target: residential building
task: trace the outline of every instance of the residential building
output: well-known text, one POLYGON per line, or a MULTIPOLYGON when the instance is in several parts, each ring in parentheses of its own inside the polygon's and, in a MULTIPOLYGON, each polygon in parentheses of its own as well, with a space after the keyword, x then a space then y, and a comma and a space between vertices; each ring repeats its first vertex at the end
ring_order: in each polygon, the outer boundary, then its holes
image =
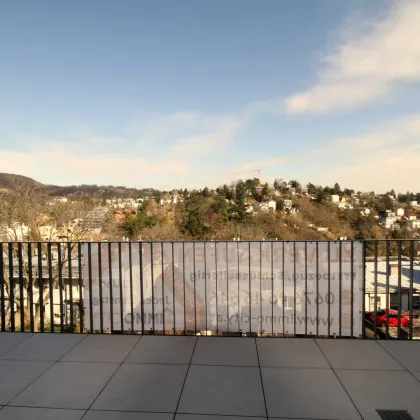
POLYGON ((61 202, 59 203, 64 203, 68 202, 68 198, 66 197, 54 197, 54 200, 56 203, 61 202))
POLYGON ((338 204, 340 200, 340 199, 339 195, 337 195, 333 194, 332 196, 331 194, 331 199, 333 203, 338 204))
POLYGON ((362 208, 360 211, 362 215, 366 216, 370 215, 371 211, 369 208, 362 208))
POLYGON ((408 221, 409 225, 410 228, 413 229, 420 229, 420 219, 413 219, 408 221))
POLYGON ((285 210, 290 210, 292 207, 292 200, 288 199, 286 199, 283 201, 285 210))
POLYGON ((353 205, 352 205, 349 203, 345 201, 340 201, 338 204, 338 208, 343 209, 353 209, 353 205))
POLYGON ((381 212, 378 223, 381 226, 388 229, 399 229, 399 225, 396 223, 398 218, 396 214, 388 210, 389 211, 381 212))
POLYGON ((274 211, 276 210, 276 201, 272 200, 269 200, 268 203, 269 210, 270 209, 274 211))
POLYGON ((29 232, 29 227, 24 224, 19 223, 15 223, 10 226, 5 226, 7 225, 0 226, 0 240, 9 241, 22 241, 27 239, 29 232))
POLYGON ((254 204, 253 208, 255 212, 261 211, 264 212, 268 212, 269 210, 268 202, 260 202, 262 203, 258 203, 254 204))
MULTIPOLYGON (((380 308, 387 308, 387 300, 391 309, 409 310, 410 281, 410 261, 403 260, 401 264, 401 279, 399 280, 398 261, 390 261, 387 267, 386 258, 379 258, 377 262, 377 269, 373 258, 366 262, 366 283, 365 306, 367 311, 373 311, 380 308), (398 300, 399 290, 401 293, 402 306, 399 308, 399 298, 398 300), (388 283, 389 295, 387 295, 387 277, 388 283), (375 282, 377 292, 375 301, 375 282), (398 288, 400 283, 401 289, 398 288)), ((413 309, 420 309, 420 261, 415 260, 413 267, 413 309)))
POLYGON ((405 212, 403 208, 399 208, 396 210, 396 214, 399 218, 400 217, 404 216, 405 212))
POLYGON ((409 203, 410 206, 414 207, 418 206, 418 202, 415 200, 411 201, 409 203))

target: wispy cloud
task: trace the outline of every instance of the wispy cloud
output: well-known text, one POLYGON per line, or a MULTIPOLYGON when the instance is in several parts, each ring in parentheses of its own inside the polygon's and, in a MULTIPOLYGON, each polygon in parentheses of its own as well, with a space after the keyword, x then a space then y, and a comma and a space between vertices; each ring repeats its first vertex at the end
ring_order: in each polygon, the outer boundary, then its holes
POLYGON ((8 149, 0 150, 0 158, 2 162, 2 171, 15 173, 19 167, 19 173, 34 177, 41 182, 60 184, 78 183, 115 184, 131 186, 152 186, 158 188, 171 188, 176 181, 186 187, 198 187, 197 175, 202 164, 201 158, 208 158, 228 154, 234 144, 235 137, 242 124, 241 120, 230 116, 212 116, 190 113, 178 113, 159 117, 158 125, 155 118, 143 125, 143 131, 134 132, 126 129, 129 134, 117 138, 102 136, 87 128, 75 130, 72 135, 61 138, 50 138, 26 135, 21 137, 25 146, 24 152, 8 149), (176 137, 171 137, 174 132, 176 137))
POLYGON ((406 117, 380 126, 369 132, 351 137, 335 139, 329 142, 323 149, 323 159, 315 158, 316 151, 308 153, 312 160, 306 159, 311 170, 310 177, 317 182, 325 184, 331 184, 337 181, 342 184, 363 191, 373 189, 384 192, 392 188, 402 192, 409 190, 414 191, 420 190, 420 183, 417 175, 420 158, 420 144, 418 140, 420 136, 420 114, 406 117))
POLYGON ((323 66, 318 75, 318 82, 307 90, 295 94, 287 98, 285 102, 285 110, 289 113, 319 113, 371 103, 389 93, 396 84, 420 80, 420 44, 418 40, 420 20, 420 2, 416 0, 393 0, 385 16, 381 19, 368 21, 355 21, 349 20, 342 29, 338 40, 326 53, 322 60, 323 66))
MULTIPOLYGON (((307 147, 300 152, 290 155, 275 156, 259 160, 251 160, 236 168, 239 172, 262 168, 261 176, 263 181, 271 181, 275 178, 297 179, 304 183, 310 182, 323 185, 332 185, 337 181, 343 186, 363 191, 372 190, 383 192, 393 188, 400 192, 420 190, 420 183, 417 175, 420 158, 420 115, 410 115, 379 125, 371 130, 352 136, 334 138, 312 147, 307 147)), ((245 174, 241 177, 252 177, 252 173, 245 174)))

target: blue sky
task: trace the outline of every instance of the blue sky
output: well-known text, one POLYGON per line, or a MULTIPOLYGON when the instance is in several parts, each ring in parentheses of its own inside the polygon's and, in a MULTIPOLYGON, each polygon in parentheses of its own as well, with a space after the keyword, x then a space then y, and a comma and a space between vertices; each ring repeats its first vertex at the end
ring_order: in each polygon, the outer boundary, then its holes
POLYGON ((260 167, 263 181, 271 181, 275 178, 293 179, 325 185, 336 182, 358 190, 420 190, 418 171, 420 159, 420 44, 417 40, 420 21, 420 2, 416 0, 355 0, 351 1, 321 0, 228 0, 197 1, 193 0, 116 1, 100 0, 63 2, 40 0, 3 0, 0 5, 0 171, 25 174, 43 182, 57 184, 91 183, 163 188, 215 186, 239 177, 233 173, 244 171, 243 178, 254 175, 246 172, 260 167))

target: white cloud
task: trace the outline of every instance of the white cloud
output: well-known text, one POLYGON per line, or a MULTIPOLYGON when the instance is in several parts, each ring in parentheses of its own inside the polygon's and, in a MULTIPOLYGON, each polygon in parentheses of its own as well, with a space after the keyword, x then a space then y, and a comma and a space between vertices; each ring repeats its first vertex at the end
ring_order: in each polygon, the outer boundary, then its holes
POLYGON ((324 66, 319 73, 319 81, 308 90, 296 93, 285 100, 285 110, 290 113, 320 113, 342 108, 347 108, 372 102, 390 92, 395 85, 402 82, 420 81, 420 46, 419 37, 420 15, 420 0, 393 0, 386 16, 381 19, 368 22, 364 21, 348 23, 342 30, 339 39, 323 58, 324 66))
MULTIPOLYGON (((384 192, 393 188, 399 192, 412 191, 420 191, 420 183, 418 175, 420 156, 420 114, 408 116, 383 124, 368 132, 363 132, 358 135, 340 138, 336 138, 312 148, 308 147, 300 152, 292 155, 273 156, 269 158, 247 162, 237 167, 239 171, 250 171, 259 167, 263 169, 261 173, 262 182, 271 181, 275 178, 296 179, 304 183, 310 182, 323 185, 332 185, 337 182, 344 187, 356 189, 354 190, 384 192)), ((236 176, 236 178, 254 177, 252 173, 236 176)))
POLYGON ((417 174, 420 160, 420 114, 406 117, 384 125, 370 132, 351 137, 334 140, 328 143, 322 154, 309 153, 310 159, 306 159, 307 163, 311 169, 311 179, 324 184, 332 184, 337 181, 341 184, 357 190, 365 191, 373 189, 378 192, 384 192, 392 188, 402 192, 409 190, 416 192, 420 190, 420 182, 417 174))
MULTIPOLYGON (((182 183, 183 187, 200 187, 196 174, 201 170, 201 158, 227 154, 233 145, 236 133, 242 126, 241 120, 228 116, 209 116, 198 114, 184 114, 180 113, 159 117, 159 125, 154 126, 155 120, 143 126, 144 132, 135 136, 132 132, 125 137, 114 138, 100 136, 91 130, 86 128, 77 130, 65 138, 47 138, 36 136, 22 136, 20 140, 25 144, 25 151, 16 151, 8 149, 0 150, 0 159, 2 163, 2 171, 30 176, 41 182, 64 185, 82 183, 104 184, 162 188, 173 188, 175 183, 182 183), (176 130, 177 138, 170 138, 171 129, 176 130)), ((208 179, 213 178, 208 172, 208 179)))
POLYGON ((229 150, 233 144, 237 130, 241 128, 242 122, 238 119, 230 117, 226 117, 213 121, 213 128, 210 132, 199 134, 195 134, 182 139, 169 148, 169 155, 194 157, 212 155, 218 152, 222 153, 229 150))

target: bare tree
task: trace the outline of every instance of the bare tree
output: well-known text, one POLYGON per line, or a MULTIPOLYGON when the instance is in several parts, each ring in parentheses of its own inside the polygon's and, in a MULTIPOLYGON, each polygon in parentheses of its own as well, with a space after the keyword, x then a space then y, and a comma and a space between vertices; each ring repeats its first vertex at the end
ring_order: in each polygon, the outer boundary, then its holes
MULTIPOLYGON (((41 314, 50 301, 53 290, 58 289, 61 295, 65 286, 61 274, 65 268, 72 264, 72 260, 78 260, 78 241, 90 239, 91 227, 89 223, 89 218, 94 206, 93 202, 71 202, 50 204, 42 189, 27 183, 16 183, 12 189, 1 194, 0 201, 0 236, 2 243, 1 261, 3 274, 0 293, 3 298, 5 313, 5 327, 10 328, 13 324, 22 327, 22 317, 26 328, 29 324, 32 305, 35 331, 38 329, 41 314), (57 258, 51 258, 54 250, 57 258), (30 243, 30 241, 40 241, 36 244, 30 243), (38 257, 33 258, 36 252, 38 257)), ((60 308, 61 316, 64 308, 60 308)), ((52 324, 55 319, 49 319, 52 324)))

